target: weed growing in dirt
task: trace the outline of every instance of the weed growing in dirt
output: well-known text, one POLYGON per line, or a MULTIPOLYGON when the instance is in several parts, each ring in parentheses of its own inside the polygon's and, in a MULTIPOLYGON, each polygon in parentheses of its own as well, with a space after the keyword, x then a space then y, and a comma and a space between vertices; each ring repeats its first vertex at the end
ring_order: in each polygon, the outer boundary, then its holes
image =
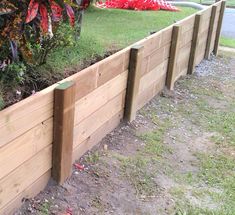
POLYGON ((40 211, 39 215, 49 215, 50 213, 50 203, 49 202, 45 202, 40 206, 39 211, 40 211))
POLYGON ((131 183, 135 188, 138 197, 147 197, 151 196, 156 192, 157 188, 156 184, 154 180, 154 177, 156 173, 156 163, 164 152, 168 150, 167 146, 163 143, 165 133, 169 127, 170 121, 166 120, 162 122, 157 116, 156 112, 149 110, 148 115, 154 124, 157 125, 157 129, 144 133, 138 137, 144 142, 144 147, 137 152, 137 154, 131 157, 123 157, 117 156, 118 160, 121 161, 122 170, 124 175, 131 183))
POLYGON ((94 151, 96 152, 92 153, 85 157, 85 161, 90 164, 94 164, 98 162, 100 159, 100 155, 98 151, 94 151))
POLYGON ((122 160, 122 169, 126 178, 128 179, 135 188, 136 192, 136 195, 139 197, 146 196, 150 196, 154 194, 156 190, 156 185, 153 179, 154 177, 153 173, 152 173, 148 171, 149 161, 141 156, 137 155, 137 156, 130 158, 126 158, 122 160))

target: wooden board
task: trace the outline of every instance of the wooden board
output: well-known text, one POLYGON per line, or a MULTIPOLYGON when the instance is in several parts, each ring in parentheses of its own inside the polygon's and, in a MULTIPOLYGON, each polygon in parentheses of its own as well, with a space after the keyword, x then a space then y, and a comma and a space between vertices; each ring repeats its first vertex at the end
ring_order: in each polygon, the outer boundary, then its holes
POLYGON ((211 14, 210 19, 210 23, 209 27, 207 40, 205 54, 205 59, 209 59, 210 57, 210 52, 212 40, 213 26, 214 26, 216 11, 217 10, 216 6, 212 6, 211 14))
POLYGON ((78 159, 89 150, 94 146, 100 142, 104 137, 119 125, 121 120, 123 117, 123 111, 120 111, 120 112, 116 114, 95 131, 91 134, 89 138, 88 138, 80 144, 75 147, 73 153, 73 162, 78 159))
POLYGON ((149 68, 150 56, 146 56, 148 57, 143 58, 141 68, 141 76, 142 76, 149 72, 149 68))
POLYGON ((75 117, 74 124, 76 125, 88 117, 104 105, 114 97, 118 95, 123 91, 126 89, 127 81, 127 77, 128 71, 124 71, 126 72, 122 73, 95 90, 90 93, 76 102, 75 113, 75 117))
POLYGON ((98 87, 102 85, 108 81, 112 79, 126 70, 126 68, 124 68, 124 62, 126 59, 126 57, 125 52, 121 52, 116 54, 115 55, 104 60, 99 63, 98 71, 98 75, 97 86, 98 87))
POLYGON ((149 71, 151 71, 158 66, 169 57, 170 44, 168 44, 163 47, 159 49, 151 54, 149 64, 149 68, 148 66, 149 71))
POLYGON ((74 129, 74 143, 73 148, 74 148, 85 140, 100 127, 115 115, 121 111, 124 107, 125 91, 124 91, 103 106, 98 110, 92 114, 87 118, 78 124, 74 129))
POLYGON ((195 13, 195 18, 193 34, 192 38, 191 47, 190 55, 188 65, 187 74, 191 74, 190 75, 194 72, 196 56, 197 56, 197 52, 199 37, 199 31, 201 23, 201 16, 202 16, 200 12, 196 14, 195 13))
POLYGON ((137 104, 137 100, 141 75, 141 67, 143 56, 143 46, 134 46, 131 48, 130 57, 129 69, 127 83, 126 95, 125 99, 124 112, 124 117, 127 121, 131 122, 136 119, 137 104))
POLYGON ((176 23, 179 24, 182 26, 180 38, 182 35, 185 35, 185 33, 191 30, 192 29, 193 29, 195 18, 195 14, 192 15, 184 19, 179 21, 179 22, 176 23))
POLYGON ((161 30, 162 35, 161 46, 164 46, 171 43, 172 33, 173 29, 173 25, 172 25, 168 27, 163 29, 164 30, 161 30))
POLYGON ((14 214, 23 203, 22 199, 27 199, 35 197, 41 191, 46 187, 51 176, 51 171, 49 170, 38 179, 32 184, 23 191, 18 195, 11 201, 5 206, 1 209, 0 210, 0 214, 3 215, 9 215, 14 214))
POLYGON ((22 164, 22 165, 5 177, 0 180, 0 210, 7 204, 10 202, 18 195, 43 175, 51 168, 52 164, 51 165, 52 157, 52 147, 50 146, 41 151, 35 156, 31 159, 22 164))
POLYGON ((194 29, 192 27, 191 29, 183 34, 182 35, 180 38, 180 43, 179 47, 181 48, 185 46, 187 44, 191 42, 193 37, 193 33, 194 29))
POLYGON ((22 101, 0 112, 0 129, 1 133, 0 138, 0 148, 14 139, 20 136, 37 125, 52 117, 53 113, 53 90, 50 91, 43 94, 43 90, 40 94, 40 96, 33 96, 28 99, 22 101))
POLYGON ((41 150, 51 144, 52 144, 53 138, 53 122, 51 117, 50 119, 36 126, 22 135, 15 139, 11 142, 0 149, 0 179, 2 178, 35 155, 41 150))
POLYGON ((168 60, 163 61, 160 65, 155 68, 150 72, 145 75, 141 78, 140 83, 139 94, 140 94, 144 91, 151 85, 158 81, 160 78, 162 81, 162 76, 164 76, 167 72, 168 60))
POLYGON ((210 17, 209 16, 208 20, 206 20, 202 21, 201 25, 199 26, 201 26, 199 30, 199 34, 201 34, 203 32, 207 31, 208 33, 210 21, 210 17))
POLYGON ((170 51, 170 55, 169 59, 167 75, 166 81, 166 85, 169 90, 173 90, 174 86, 174 82, 175 78, 174 78, 177 66, 177 59, 179 50, 181 30, 182 26, 180 24, 176 24, 175 26, 174 24, 172 35, 172 39, 170 51))
POLYGON ((208 7, 202 11, 201 10, 202 18, 201 16, 202 22, 206 20, 210 20, 211 13, 212 9, 212 5, 208 7))
POLYGON ((53 122, 54 126, 53 133, 53 142, 52 165, 52 176, 55 181, 59 184, 63 184, 71 174, 73 143, 74 114, 75 112, 75 84, 72 80, 61 84, 55 88, 54 95, 54 118, 53 122))
POLYGON ((137 107, 138 111, 140 109, 146 104, 155 96, 164 89, 166 80, 166 74, 164 75, 151 85, 144 91, 139 94, 138 99, 138 103, 137 107))
POLYGON ((144 47, 143 52, 143 57, 145 58, 147 56, 151 55, 152 53, 153 52, 157 50, 161 47, 162 33, 160 32, 158 32, 151 37, 147 38, 145 42, 143 44, 144 47))

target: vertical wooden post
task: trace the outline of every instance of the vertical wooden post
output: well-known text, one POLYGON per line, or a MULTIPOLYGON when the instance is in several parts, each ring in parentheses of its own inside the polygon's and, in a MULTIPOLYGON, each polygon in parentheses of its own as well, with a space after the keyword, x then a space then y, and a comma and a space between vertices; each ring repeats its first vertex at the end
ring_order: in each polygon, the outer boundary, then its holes
POLYGON ((195 17, 194 28, 192 42, 191 48, 189 61, 188 68, 188 74, 192 74, 195 66, 196 56, 198 44, 199 34, 199 32, 201 24, 201 14, 196 14, 195 17))
POLYGON ((177 24, 173 26, 172 38, 171 43, 170 54, 168 66, 167 76, 166 81, 166 85, 168 89, 173 90, 175 79, 175 74, 177 62, 177 60, 179 49, 180 42, 181 26, 177 24))
POLYGON ((226 6, 226 1, 222 1, 221 3, 221 7, 219 16, 218 25, 217 27, 215 41, 214 48, 213 52, 216 57, 218 53, 219 42, 221 31, 223 19, 224 13, 226 6))
POLYGON ((209 59, 210 55, 211 41, 214 28, 215 17, 217 8, 217 6, 213 5, 215 6, 212 6, 211 16, 210 19, 210 23, 209 27, 207 40, 205 54, 205 59, 209 59))
POLYGON ((60 185, 69 177, 71 173, 72 161, 73 137, 74 120, 75 98, 75 84, 72 82, 66 82, 61 84, 55 89, 54 94, 54 137, 53 148, 52 171, 52 176, 60 185))
POLYGON ((137 103, 141 74, 141 66, 143 58, 143 46, 138 45, 131 48, 130 56, 129 69, 127 85, 127 89, 125 107, 125 118, 130 122, 134 120, 136 116, 137 107, 137 103))

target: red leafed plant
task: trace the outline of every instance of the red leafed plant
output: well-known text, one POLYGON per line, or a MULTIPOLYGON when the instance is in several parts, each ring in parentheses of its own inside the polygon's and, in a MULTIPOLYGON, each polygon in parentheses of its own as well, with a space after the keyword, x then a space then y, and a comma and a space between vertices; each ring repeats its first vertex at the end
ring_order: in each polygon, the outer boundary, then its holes
POLYGON ((46 42, 48 47, 53 48, 54 44, 50 46, 50 41, 56 40, 53 37, 58 27, 64 20, 69 19, 70 24, 73 28, 75 24, 75 15, 89 5, 85 4, 81 1, 77 0, 0 0, 0 70, 9 63, 17 61, 24 61, 28 63, 33 63, 33 53, 32 46, 36 44, 40 46, 46 42))

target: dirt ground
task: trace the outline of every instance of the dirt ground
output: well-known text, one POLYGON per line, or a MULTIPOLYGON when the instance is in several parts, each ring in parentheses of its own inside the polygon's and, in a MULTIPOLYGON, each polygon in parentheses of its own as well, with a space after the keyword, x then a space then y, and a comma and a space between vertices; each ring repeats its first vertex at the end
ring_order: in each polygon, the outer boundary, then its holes
POLYGON ((179 215, 198 214, 235 214, 235 84, 235 59, 228 57, 221 57, 203 62, 196 68, 196 72, 192 75, 181 78, 176 84, 174 92, 164 91, 160 96, 156 96, 152 101, 139 111, 136 121, 131 124, 123 123, 103 140, 99 145, 76 162, 85 166, 84 170, 73 169, 73 173, 70 179, 62 186, 56 186, 52 181, 46 189, 33 199, 25 199, 22 208, 14 215, 31 214, 39 214, 44 215, 49 214, 64 215, 93 214, 149 214, 156 215, 175 214, 179 215))

